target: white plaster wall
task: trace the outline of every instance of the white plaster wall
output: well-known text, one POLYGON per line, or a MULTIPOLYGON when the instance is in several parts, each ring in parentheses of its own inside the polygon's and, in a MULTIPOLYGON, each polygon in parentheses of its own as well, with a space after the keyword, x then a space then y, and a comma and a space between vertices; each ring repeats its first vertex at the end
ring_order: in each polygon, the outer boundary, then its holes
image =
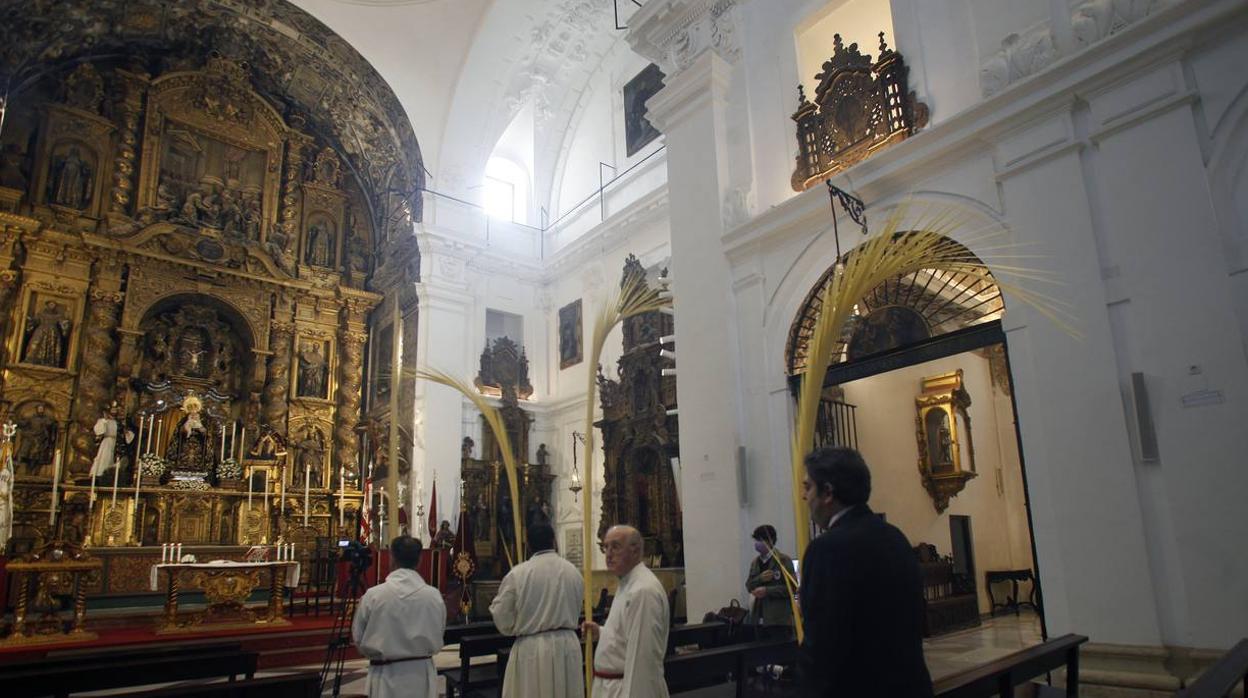
POLYGON ((1021 470, 1015 449, 1003 449, 1000 441, 1002 420, 1010 426, 1009 439, 1014 440, 1010 413, 999 411, 1002 406, 1009 410, 1008 399, 1003 405, 997 400, 999 390, 992 387, 987 360, 975 353, 967 353, 843 384, 845 402, 855 405, 859 449, 872 471, 872 495, 869 503, 874 511, 886 514, 887 520, 902 531, 914 546, 921 542, 934 544, 941 555, 951 555, 950 515, 969 516, 973 540, 973 552, 980 611, 987 614, 991 607, 984 579, 984 571, 1033 568, 1022 492, 1006 486, 1005 478, 1019 478, 1021 470), (937 513, 930 496, 923 487, 917 464, 919 455, 915 432, 915 398, 920 394, 922 378, 950 372, 962 368, 964 386, 971 398, 970 419, 977 477, 970 480, 943 513, 937 513))
MULTIPOLYGON (((1008 295, 1006 321, 1049 632, 1081 631, 1102 642, 1227 647, 1248 623, 1248 574, 1233 547, 1243 528, 1242 501, 1248 493, 1242 462, 1246 390, 1242 263, 1227 258, 1243 237, 1234 224, 1242 199, 1240 180, 1219 175, 1240 170, 1243 141, 1232 134, 1245 111, 1236 71, 1244 37, 1242 4, 1195 1, 1108 38, 1097 51, 1069 58, 1055 79, 1023 82, 1002 95, 951 115, 921 135, 854 168, 843 178, 874 204, 867 215, 877 222, 890 203, 908 195, 966 201, 1061 276, 1060 283, 1040 289, 1075 312, 1081 336, 1073 337, 1008 295), (1131 440, 1132 411, 1125 383, 1136 370, 1147 376, 1162 457, 1159 464, 1137 463, 1131 440), (1175 49, 1194 31, 1220 28, 1200 35, 1200 50, 1189 56, 1175 49), (1202 85, 1222 81, 1212 94, 1216 117, 1202 107, 1202 85), (1208 405, 1185 407, 1182 399, 1205 396, 1200 390, 1221 391, 1208 405), (1218 177, 1208 173, 1211 152, 1218 177)), ((725 245, 734 265, 741 347, 747 447, 760 467, 750 472, 752 518, 772 521, 791 537, 786 442, 792 407, 782 376, 784 336, 802 297, 833 258, 825 194, 782 192, 789 170, 791 127, 773 101, 775 74, 783 71, 783 9, 751 6, 745 70, 750 87, 760 203, 785 202, 729 234, 725 245)))

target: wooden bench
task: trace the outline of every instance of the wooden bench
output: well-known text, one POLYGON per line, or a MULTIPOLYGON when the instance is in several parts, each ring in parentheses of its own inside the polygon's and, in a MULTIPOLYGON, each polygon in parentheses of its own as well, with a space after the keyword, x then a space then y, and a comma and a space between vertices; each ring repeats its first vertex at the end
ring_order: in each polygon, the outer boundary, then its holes
POLYGON ((463 637, 483 635, 497 634, 498 630, 492 621, 478 621, 469 623, 450 625, 446 626, 444 632, 444 645, 448 645, 459 644, 463 637))
POLYGON ((672 626, 669 630, 668 635, 666 655, 671 656, 677 648, 696 645, 699 650, 713 648, 724 642, 728 624, 718 621, 703 623, 679 625, 672 626))
MULTIPOLYGON (((797 645, 793 639, 782 639, 733 644, 669 657, 664 661, 664 673, 670 694, 674 695, 735 684, 732 695, 744 696, 745 684, 743 680, 754 667, 769 664, 782 664, 796 661, 797 645)), ((726 689, 722 695, 729 695, 726 689)))
POLYGON ((242 652, 242 642, 198 641, 194 642, 157 645, 144 645, 110 648, 72 649, 51 651, 44 658, 0 665, 0 676, 15 672, 38 670, 53 670, 59 667, 77 667, 89 664, 111 666, 119 662, 191 655, 236 652, 242 652))
POLYGON ((110 660, 106 664, 82 661, 67 665, 35 666, 25 670, 16 670, 0 675, 0 693, 7 698, 22 698, 52 695, 60 697, 75 693, 190 680, 226 678, 233 682, 240 675, 249 679, 254 677, 259 654, 252 652, 233 651, 229 652, 205 652, 159 656, 155 658, 130 658, 123 661, 110 660))
POLYGON ((1070 634, 1021 650, 984 665, 946 677, 934 683, 934 693, 937 698, 990 698, 994 696, 1013 698, 1024 694, 1015 690, 1036 678, 1062 667, 1066 668, 1066 687, 1064 691, 1046 686, 1027 686, 1026 691, 1037 696, 1064 695, 1070 698, 1077 698, 1078 691, 1079 646, 1089 639, 1084 636, 1070 634))
POLYGON ((321 694, 320 674, 308 672, 290 675, 269 677, 231 682, 173 686, 154 690, 119 694, 133 697, 152 698, 179 697, 208 698, 318 698, 321 694))
POLYGON ((1248 697, 1248 639, 1242 640, 1225 655, 1210 667, 1187 687, 1176 693, 1176 698, 1223 698, 1230 695, 1237 684, 1242 684, 1243 694, 1248 697))
POLYGON ((448 698, 456 696, 465 697, 470 690, 496 685, 501 682, 502 674, 497 661, 473 665, 471 659, 478 657, 494 657, 501 648, 509 647, 514 643, 515 637, 495 633, 493 634, 468 636, 461 639, 459 643, 460 667, 445 669, 439 672, 446 680, 448 698))

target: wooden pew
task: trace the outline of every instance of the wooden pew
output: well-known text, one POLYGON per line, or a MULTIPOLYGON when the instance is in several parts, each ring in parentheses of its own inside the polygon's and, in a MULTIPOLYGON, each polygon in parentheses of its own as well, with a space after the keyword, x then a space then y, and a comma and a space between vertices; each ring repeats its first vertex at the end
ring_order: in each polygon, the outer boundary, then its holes
POLYGON ((664 663, 664 672, 669 691, 672 695, 717 687, 724 687, 723 695, 744 696, 746 685, 742 679, 747 676, 752 668, 760 665, 789 663, 796 659, 797 643, 791 639, 777 639, 734 644, 668 657, 664 663))
POLYGON ((50 651, 45 658, 0 665, 0 676, 15 672, 37 670, 53 670, 59 667, 76 667, 90 664, 109 666, 119 662, 210 653, 242 652, 242 642, 226 642, 209 640, 157 645, 146 645, 110 648, 75 649, 50 651))
POLYGON ((296 674, 238 681, 176 686, 153 690, 118 694, 132 697, 151 698, 288 698, 319 698, 321 694, 320 674, 308 672, 296 674))
POLYGON ((1248 697, 1248 639, 1242 640, 1224 656, 1210 667, 1187 687, 1176 693, 1176 698, 1223 698, 1230 695, 1237 684, 1242 684, 1243 694, 1248 697))
POLYGON ((1078 693, 1079 646, 1089 639, 1084 636, 1069 634, 1011 654, 989 663, 942 679, 934 683, 934 692, 937 698, 988 698, 995 696, 1015 698, 1017 687, 1054 670, 1065 667, 1067 685, 1064 691, 1048 687, 1028 688, 1037 696, 1060 695, 1076 698, 1078 693))
POLYGON ((461 697, 466 696, 469 690, 495 685, 501 682, 502 676, 498 662, 473 665, 470 661, 476 657, 494 656, 500 649, 511 646, 514 642, 514 637, 495 633, 463 637, 459 643, 460 666, 438 672, 446 678, 447 690, 447 698, 453 698, 457 695, 461 697))
POLYGON ((0 676, 0 693, 7 698, 24 698, 51 695, 60 697, 75 693, 190 680, 228 678, 231 682, 241 675, 249 679, 254 677, 259 654, 252 652, 209 652, 116 661, 100 664, 85 662, 67 666, 37 667, 24 671, 13 671, 0 676))
POLYGON ((462 638, 471 636, 497 634, 498 630, 492 621, 477 621, 467 623, 451 625, 446 626, 444 632, 444 645, 459 644, 462 638))
POLYGON ((727 630, 727 624, 721 621, 713 621, 704 623, 676 625, 669 628, 666 655, 670 656, 675 653, 676 648, 692 645, 696 645, 700 650, 715 647, 723 643, 727 630))

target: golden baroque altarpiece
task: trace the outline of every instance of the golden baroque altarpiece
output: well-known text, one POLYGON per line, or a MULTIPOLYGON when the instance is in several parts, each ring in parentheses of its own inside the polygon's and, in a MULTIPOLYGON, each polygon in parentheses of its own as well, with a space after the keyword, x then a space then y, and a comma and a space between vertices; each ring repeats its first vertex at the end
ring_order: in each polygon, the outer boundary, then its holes
MULTIPOLYGON (((286 103, 272 95, 273 75, 223 52, 199 47, 181 54, 62 62, 5 104, 0 165, 0 421, 15 423, 13 535, 8 552, 20 555, 56 538, 106 548, 179 542, 191 546, 234 546, 329 537, 353 533, 365 462, 387 460, 383 451, 364 458, 360 447, 386 444, 385 405, 365 416, 362 407, 370 314, 381 305, 408 336, 415 330, 414 299, 374 293, 378 277, 402 283, 419 271, 414 243, 394 239, 420 212, 409 198, 420 177, 408 173, 402 152, 409 144, 373 112, 352 114, 327 87, 309 97, 317 77, 292 66, 286 103)), ((135 592, 145 587, 150 560, 113 555, 109 579, 92 579, 90 593, 135 592)), ((155 13, 204 12, 211 2, 178 4, 134 2, 129 21, 143 8, 155 13)), ((246 45, 226 35, 223 44, 246 45)), ((373 395, 394 389, 371 386, 373 395)))

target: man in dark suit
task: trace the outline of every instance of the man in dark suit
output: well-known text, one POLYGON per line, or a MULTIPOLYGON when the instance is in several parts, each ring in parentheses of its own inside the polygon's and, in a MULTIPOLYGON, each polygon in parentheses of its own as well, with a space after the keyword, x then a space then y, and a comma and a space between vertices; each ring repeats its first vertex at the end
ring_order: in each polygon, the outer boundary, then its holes
POLYGON ((808 546, 801 569, 800 601, 805 633, 799 656, 799 674, 803 696, 810 698, 838 696, 857 698, 929 698, 934 695, 922 647, 923 601, 920 574, 915 554, 905 536, 895 527, 882 521, 867 505, 870 493, 870 472, 858 451, 840 447, 818 449, 805 458, 804 496, 815 524, 825 531, 808 546))

